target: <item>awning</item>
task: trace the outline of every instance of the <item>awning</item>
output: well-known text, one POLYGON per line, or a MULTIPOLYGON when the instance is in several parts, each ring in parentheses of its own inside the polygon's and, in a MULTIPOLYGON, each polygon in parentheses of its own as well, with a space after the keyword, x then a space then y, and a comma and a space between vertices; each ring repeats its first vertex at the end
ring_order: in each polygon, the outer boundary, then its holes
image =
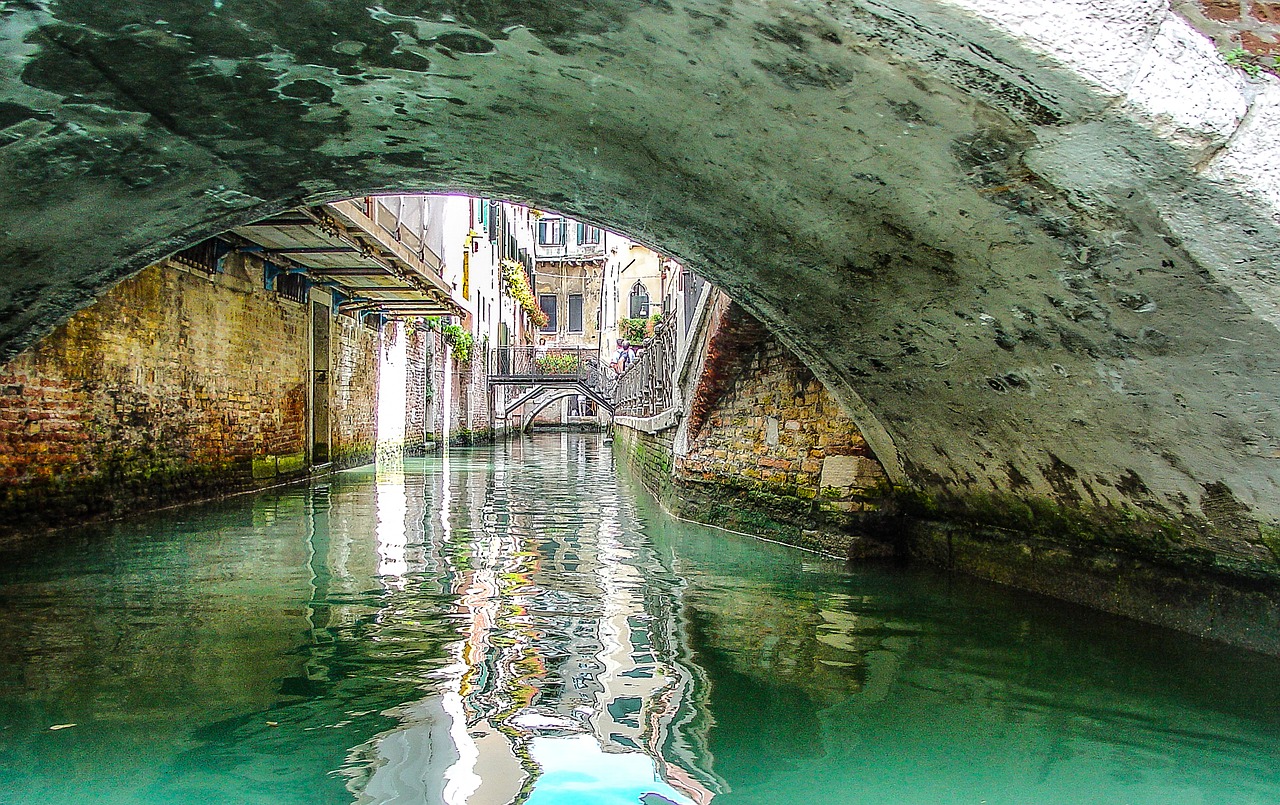
POLYGON ((300 208, 233 230, 250 244, 240 249, 262 255, 268 262, 295 270, 303 270, 313 281, 338 293, 340 311, 376 311, 390 317, 458 315, 463 312, 452 297, 452 289, 441 279, 441 258, 425 248, 420 253, 401 243, 366 214, 363 203, 357 200, 300 208))

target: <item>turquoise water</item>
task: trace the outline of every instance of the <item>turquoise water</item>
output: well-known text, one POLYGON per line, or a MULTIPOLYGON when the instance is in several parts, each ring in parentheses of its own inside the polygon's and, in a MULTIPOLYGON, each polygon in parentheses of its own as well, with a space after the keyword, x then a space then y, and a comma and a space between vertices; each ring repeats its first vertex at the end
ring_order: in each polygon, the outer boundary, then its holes
POLYGON ((656 507, 595 436, 555 435, 339 474, 326 483, 182 509, 0 549, 0 803, 407 803, 664 805, 670 803, 1280 803, 1280 661, 923 569, 861 568, 671 519, 656 507))

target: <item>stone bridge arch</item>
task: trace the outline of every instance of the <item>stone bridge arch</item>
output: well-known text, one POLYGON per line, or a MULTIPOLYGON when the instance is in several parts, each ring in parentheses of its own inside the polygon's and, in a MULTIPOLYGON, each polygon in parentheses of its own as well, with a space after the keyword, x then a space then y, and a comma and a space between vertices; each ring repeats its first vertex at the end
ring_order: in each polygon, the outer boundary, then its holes
POLYGON ((525 410, 519 415, 519 431, 528 432, 532 430, 536 417, 551 405, 573 396, 583 396, 580 391, 567 388, 558 389, 554 388, 548 388, 524 405, 525 410))
POLYGON ((1144 532, 1202 546, 1204 563, 1272 575, 1276 559, 1265 545, 1280 517, 1280 308, 1273 136, 1280 111, 1276 81, 1237 72, 1163 0, 1007 2, 1000 0, 845 0, 744 3, 725 0, 610 0, 546 3, 394 0, 375 7, 355 0, 281 6, 243 0, 126 0, 110 3, 30 1, 0 5, 0 354, 10 356, 121 278, 193 241, 295 205, 382 191, 469 191, 553 208, 663 248, 718 284, 779 333, 851 411, 894 480, 918 491, 914 499, 1006 525, 1051 511, 1066 525, 1080 514, 1111 535, 1151 520, 1144 532))

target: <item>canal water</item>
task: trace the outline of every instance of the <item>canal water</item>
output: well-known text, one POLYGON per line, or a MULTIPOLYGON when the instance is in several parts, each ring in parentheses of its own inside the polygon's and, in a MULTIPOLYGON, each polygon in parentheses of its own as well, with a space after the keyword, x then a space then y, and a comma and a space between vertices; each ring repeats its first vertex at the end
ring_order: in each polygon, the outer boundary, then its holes
POLYGON ((1280 662, 1000 588, 919 569, 854 567, 796 550, 674 520, 661 511, 596 436, 557 434, 342 473, 324 483, 181 509, 7 548, 0 557, 0 803, 271 803, 618 805, 823 803, 1280 803, 1280 662))

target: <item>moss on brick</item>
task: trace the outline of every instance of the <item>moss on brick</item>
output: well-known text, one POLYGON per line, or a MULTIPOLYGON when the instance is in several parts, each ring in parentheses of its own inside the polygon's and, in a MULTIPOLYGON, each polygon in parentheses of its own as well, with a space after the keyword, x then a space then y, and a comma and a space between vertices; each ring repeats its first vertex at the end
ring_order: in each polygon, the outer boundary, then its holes
MULTIPOLYGON (((921 521, 966 525, 988 541, 1024 541, 1058 545, 1083 557, 1107 550, 1170 568, 1189 569, 1256 580, 1280 581, 1280 564, 1236 556, 1229 562, 1206 546, 1207 536, 1201 526, 1139 511, 1109 507, 1068 508, 1043 497, 1021 497, 999 493, 941 494, 900 487, 893 492, 893 505, 903 514, 921 521)), ((1280 546, 1264 537, 1263 542, 1274 552, 1280 546)), ((1263 531, 1274 535, 1274 530, 1263 531)))
POLYGON ((1265 547, 1272 553, 1278 564, 1280 564, 1280 527, 1274 527, 1266 525, 1260 525, 1260 539, 1265 547))

